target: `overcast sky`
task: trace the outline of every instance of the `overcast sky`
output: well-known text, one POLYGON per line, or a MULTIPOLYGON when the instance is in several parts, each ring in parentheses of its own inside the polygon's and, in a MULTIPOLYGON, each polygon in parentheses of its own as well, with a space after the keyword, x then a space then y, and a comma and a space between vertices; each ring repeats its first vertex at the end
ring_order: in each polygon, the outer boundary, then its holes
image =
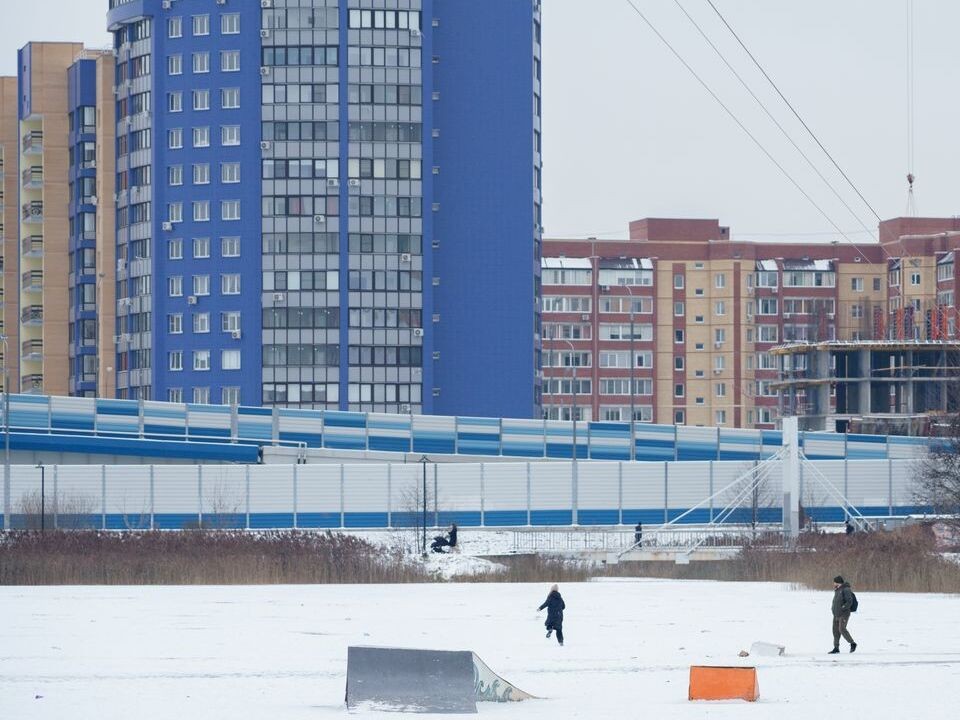
MULTIPOLYGON (((835 223, 852 239, 868 239, 863 226, 875 230, 876 218, 843 182, 740 50, 705 0, 632 0, 831 219, 824 218, 726 114, 623 0, 543 0, 544 222, 547 236, 625 237, 628 220, 647 216, 718 217, 738 238, 829 240, 835 223), (740 86, 677 6, 684 6, 856 212, 858 220, 847 211, 740 86)), ((713 0, 716 5, 879 214, 885 218, 905 214, 907 199, 907 0, 713 0)), ((955 0, 915 0, 915 146, 916 204, 920 215, 960 215, 960 41, 960 3, 955 0)), ((104 28, 106 0, 32 0, 6 12, 0 31, 0 74, 14 74, 17 48, 30 40, 80 40, 97 47, 110 43, 104 28)))

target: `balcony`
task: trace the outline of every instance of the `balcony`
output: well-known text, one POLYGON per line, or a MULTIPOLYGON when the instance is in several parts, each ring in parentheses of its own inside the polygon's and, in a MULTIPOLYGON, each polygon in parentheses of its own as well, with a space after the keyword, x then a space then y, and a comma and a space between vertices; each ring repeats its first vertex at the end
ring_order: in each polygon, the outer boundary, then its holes
POLYGON ((38 154, 43 152, 43 135, 42 131, 36 130, 30 132, 23 136, 22 143, 22 152, 25 154, 38 154))
POLYGON ((42 257, 43 253, 43 235, 34 235, 23 239, 21 243, 21 252, 24 257, 42 257))
POLYGON ((43 390, 43 374, 32 374, 30 375, 26 375, 21 378, 21 392, 25 394, 42 394, 43 390))
POLYGON ((22 274, 21 279, 21 290, 24 292, 42 292, 43 286, 43 270, 31 270, 22 274))
POLYGON ((22 204, 22 221, 25 223, 39 223, 43 222, 43 201, 30 201, 32 202, 22 204))
POLYGON ((41 360, 43 355, 43 341, 39 339, 24 341, 21 346, 21 358, 24 360, 41 360))
POLYGON ((43 168, 39 166, 34 166, 23 171, 22 176, 22 187, 25 189, 37 189, 41 187, 43 183, 43 168))
POLYGON ((40 305, 32 305, 25 308, 21 313, 21 324, 25 325, 38 326, 43 324, 43 307, 40 305))

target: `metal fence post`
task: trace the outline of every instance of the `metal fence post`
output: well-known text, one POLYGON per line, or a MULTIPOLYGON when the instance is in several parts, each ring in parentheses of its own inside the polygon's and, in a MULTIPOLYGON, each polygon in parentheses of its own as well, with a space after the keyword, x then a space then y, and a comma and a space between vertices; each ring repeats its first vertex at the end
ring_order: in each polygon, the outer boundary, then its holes
POLYGON ((53 516, 54 530, 59 529, 59 522, 58 513, 59 509, 58 504, 58 473, 59 465, 53 465, 53 516))
POLYGON ((203 466, 198 464, 197 469, 198 506, 198 524, 201 529, 203 526, 203 483, 202 474, 203 466))
POLYGON ((618 462, 618 524, 623 526, 623 462, 618 462))
POLYGON ((664 499, 664 523, 668 523, 669 518, 668 486, 668 462, 664 460, 664 473, 663 477, 664 499))
POLYGON ((386 504, 387 508, 387 527, 392 529, 392 463, 387 463, 387 500, 386 504))
POLYGON ((434 510, 434 527, 439 527, 438 497, 438 470, 437 463, 433 463, 433 474, 434 496, 433 500, 434 510))
POLYGON ((155 530, 155 479, 154 474, 155 470, 155 466, 151 464, 149 467, 149 497, 150 519, 150 529, 155 530))
POLYGON ((342 463, 340 466, 340 528, 345 528, 345 467, 342 463))
POLYGON ((532 526, 531 496, 531 472, 530 463, 526 462, 526 502, 527 526, 532 526))
MULTIPOLYGON (((844 464, 844 483, 843 492, 844 502, 849 506, 848 477, 848 462, 845 457, 844 464)), ((845 519, 847 514, 846 511, 846 506, 844 509, 845 519)))
POLYGON ((485 464, 480 462, 480 526, 485 527, 485 464))
POLYGON ((714 493, 714 461, 710 460, 709 464, 709 520, 712 524, 714 516, 714 501, 713 497, 714 493))
POLYGON ((887 461, 888 463, 888 514, 892 516, 894 504, 893 501, 893 460, 888 457, 887 461))
POLYGON ((294 464, 292 467, 293 495, 293 528, 298 530, 298 465, 294 464))
POLYGON ((102 464, 101 469, 101 530, 106 530, 106 466, 102 464))
POLYGON ((248 530, 251 528, 251 480, 250 478, 251 466, 246 464, 245 469, 245 529, 248 530))

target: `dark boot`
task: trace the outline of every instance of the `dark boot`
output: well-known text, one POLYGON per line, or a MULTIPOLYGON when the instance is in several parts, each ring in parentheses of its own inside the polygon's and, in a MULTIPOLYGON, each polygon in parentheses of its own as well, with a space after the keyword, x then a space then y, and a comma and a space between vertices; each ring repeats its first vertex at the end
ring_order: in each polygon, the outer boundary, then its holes
POLYGON ((856 642, 852 642, 850 646, 850 653, 854 653, 855 652, 857 648, 857 644, 856 642))
POLYGON ((828 654, 839 654, 839 648, 836 647, 832 649, 828 654))

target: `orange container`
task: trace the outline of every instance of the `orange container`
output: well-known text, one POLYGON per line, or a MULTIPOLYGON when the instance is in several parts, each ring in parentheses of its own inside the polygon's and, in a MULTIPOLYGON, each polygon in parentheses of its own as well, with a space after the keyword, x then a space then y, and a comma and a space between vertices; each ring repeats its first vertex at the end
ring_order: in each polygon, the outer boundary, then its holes
POLYGON ((759 692, 756 667, 727 667, 705 666, 691 666, 689 682, 689 700, 718 700, 741 699, 752 702, 759 698, 759 692))

